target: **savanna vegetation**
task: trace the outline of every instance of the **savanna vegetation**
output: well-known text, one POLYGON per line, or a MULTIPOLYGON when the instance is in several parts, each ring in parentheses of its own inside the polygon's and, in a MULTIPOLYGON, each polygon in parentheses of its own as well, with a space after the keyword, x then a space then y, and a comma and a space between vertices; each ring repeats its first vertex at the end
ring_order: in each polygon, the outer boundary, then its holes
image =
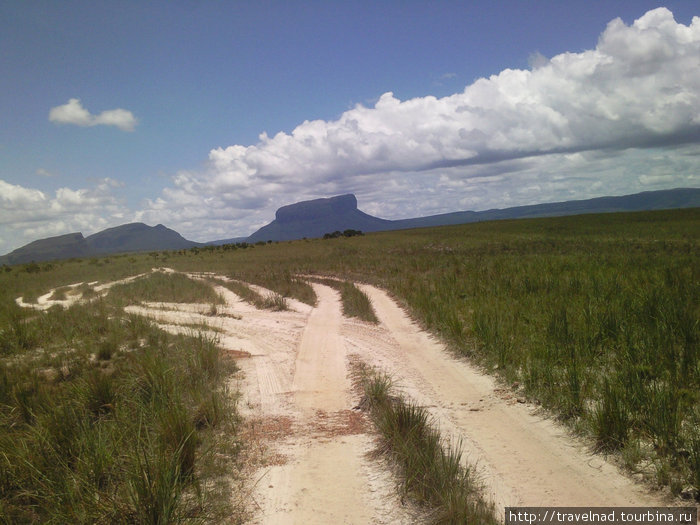
MULTIPOLYGON (((45 312, 21 309, 14 303, 12 287, 25 278, 19 269, 11 271, 3 289, 0 326, 0 523, 139 523, 209 522, 243 515, 242 509, 234 509, 228 488, 237 452, 236 415, 233 395, 225 389, 224 379, 235 369, 234 363, 223 358, 215 341, 201 334, 174 337, 143 317, 125 314, 117 305, 124 302, 166 297, 174 301, 208 302, 214 298, 211 288, 196 282, 185 283, 180 276, 156 273, 117 287, 112 294, 64 309, 58 305, 45 312)), ((42 270, 41 278, 60 277, 60 265, 42 270)))
MULTIPOLYGON (((631 470, 677 494, 688 485, 700 490, 700 209, 692 209, 494 222, 293 242, 230 245, 189 250, 14 266, 0 273, 2 373, 0 383, 3 425, 14 455, 29 454, 27 472, 18 473, 5 462, 0 473, 2 496, 0 511, 36 520, 43 510, 39 495, 53 483, 62 497, 52 510, 68 517, 73 504, 90 472, 77 452, 86 438, 64 438, 47 413, 74 412, 118 429, 127 424, 122 413, 131 413, 128 445, 110 466, 109 474, 92 500, 93 508, 117 507, 135 517, 139 472, 161 472, 146 461, 152 451, 177 446, 155 432, 168 426, 157 413, 144 411, 163 403, 186 407, 198 407, 198 394, 179 391, 171 401, 123 400, 132 382, 151 364, 136 365, 135 360, 173 359, 179 346, 199 343, 163 335, 144 321, 119 314, 118 305, 96 298, 89 308, 80 306, 41 314, 16 308, 14 297, 34 300, 52 288, 84 282, 114 280, 165 266, 184 271, 211 271, 273 290, 277 295, 315 304, 313 289, 301 275, 319 275, 372 283, 386 288, 429 329, 439 334, 453 349, 496 374, 586 437, 601 452, 615 455, 631 470), (73 391, 104 377, 114 381, 116 399, 98 406, 73 391), (62 447, 59 456, 74 459, 55 463, 70 480, 70 491, 58 481, 43 479, 52 447, 62 447), (89 358, 102 347, 110 359, 89 358), (81 318, 104 316, 86 326, 81 318), (143 323, 144 334, 132 334, 143 323)), ((201 512, 199 475, 185 463, 173 467, 180 488, 177 512, 187 516, 201 512)), ((164 367, 173 371, 187 367, 172 362, 164 367)))
POLYGON ((282 311, 288 309, 287 301, 285 297, 275 292, 271 292, 264 294, 258 292, 245 283, 240 281, 232 280, 213 279, 213 283, 226 287, 243 300, 251 304, 260 309, 269 309, 275 311, 282 311))

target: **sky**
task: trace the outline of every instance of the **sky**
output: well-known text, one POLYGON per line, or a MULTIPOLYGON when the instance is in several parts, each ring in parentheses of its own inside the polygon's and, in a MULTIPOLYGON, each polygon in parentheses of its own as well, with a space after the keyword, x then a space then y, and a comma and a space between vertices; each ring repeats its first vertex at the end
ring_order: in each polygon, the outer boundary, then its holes
POLYGON ((361 210, 383 218, 398 219, 465 210, 479 210, 700 185, 700 4, 695 0, 676 0, 660 3, 638 0, 357 1, 72 1, 0 0, 0 255, 37 239, 79 231, 86 235, 131 221, 167 225, 191 240, 202 241, 246 236, 273 220, 276 208, 299 201, 354 192, 361 210))

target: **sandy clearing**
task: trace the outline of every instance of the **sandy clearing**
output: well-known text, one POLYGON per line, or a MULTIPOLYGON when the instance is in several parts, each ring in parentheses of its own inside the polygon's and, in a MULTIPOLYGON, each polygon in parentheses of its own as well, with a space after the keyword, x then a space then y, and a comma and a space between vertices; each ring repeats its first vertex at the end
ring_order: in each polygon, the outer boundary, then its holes
MULTIPOLYGON (((27 303, 22 296, 18 297, 15 301, 18 306, 43 311, 57 305, 67 308, 78 301, 82 300, 82 294, 75 290, 83 284, 83 282, 77 282, 59 288, 71 288, 65 300, 51 300, 50 298, 54 293, 57 288, 53 288, 47 293, 38 297, 36 303, 27 303)), ((95 286, 96 282, 91 282, 87 284, 92 287, 94 291, 99 294, 116 285, 131 282, 148 274, 144 273, 95 286)), ((169 269, 152 268, 151 272, 162 271, 174 271, 169 269)))
POLYGON ((556 423, 537 414, 533 407, 515 402, 506 395, 493 378, 482 373, 464 361, 456 359, 435 339, 420 329, 384 291, 368 285, 359 286, 370 298, 382 325, 371 338, 371 348, 367 348, 367 335, 364 342, 355 340, 355 351, 359 351, 363 358, 386 368, 399 382, 407 394, 429 409, 444 432, 462 441, 468 460, 476 462, 482 479, 501 513, 504 506, 619 506, 662 505, 666 503, 620 473, 618 469, 599 455, 591 454, 556 423))

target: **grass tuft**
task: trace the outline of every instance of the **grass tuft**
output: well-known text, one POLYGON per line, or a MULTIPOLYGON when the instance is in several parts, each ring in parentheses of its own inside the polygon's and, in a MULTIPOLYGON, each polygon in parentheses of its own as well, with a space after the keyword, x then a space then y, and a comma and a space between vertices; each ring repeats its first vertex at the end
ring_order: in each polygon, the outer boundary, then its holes
POLYGON ((356 287, 352 282, 326 278, 314 278, 311 280, 332 287, 340 292, 343 311, 343 314, 348 317, 354 317, 370 323, 377 324, 378 320, 369 298, 366 294, 356 287))
POLYGON ((498 523, 493 505, 484 499, 481 488, 470 469, 463 466, 460 444, 447 445, 425 409, 403 398, 392 395, 392 380, 386 375, 364 367, 363 374, 364 401, 363 405, 367 408, 384 441, 384 449, 398 464, 402 472, 403 492, 421 504, 433 508, 432 523, 469 523, 492 524, 498 523))
POLYGON ((272 292, 263 297, 261 303, 262 307, 268 309, 275 311, 284 311, 289 309, 286 298, 281 295, 277 293, 272 292))
POLYGON ((224 488, 211 494, 200 491, 203 485, 214 479, 218 487, 225 487, 236 452, 228 443, 235 434, 235 408, 223 383, 234 368, 233 362, 222 361, 216 341, 204 336, 171 336, 143 318, 122 315, 119 309, 100 299, 87 306, 77 304, 67 309, 53 309, 29 319, 34 337, 28 349, 20 350, 13 334, 11 354, 24 351, 24 359, 0 358, 0 497, 0 523, 170 523, 193 520, 202 522, 229 514, 230 500, 224 488), (214 472, 209 466, 215 453, 218 466, 226 464, 230 467, 214 472), (58 329, 63 323, 71 325, 70 335, 58 329), (124 343, 131 348, 124 353, 114 350, 124 343))

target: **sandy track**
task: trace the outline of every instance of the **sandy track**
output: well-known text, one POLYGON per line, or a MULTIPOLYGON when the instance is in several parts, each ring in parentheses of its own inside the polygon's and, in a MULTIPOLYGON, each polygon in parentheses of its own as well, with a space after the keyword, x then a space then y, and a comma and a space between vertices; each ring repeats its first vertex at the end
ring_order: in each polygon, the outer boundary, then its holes
POLYGON ((345 350, 340 333, 342 319, 340 303, 335 292, 327 286, 315 286, 319 307, 311 312, 302 336, 296 360, 293 386, 297 406, 308 411, 318 410, 335 411, 351 408, 349 396, 350 387, 345 367, 345 350))
MULTIPOLYGON (((348 375, 345 347, 340 334, 343 321, 338 293, 328 287, 313 285, 319 300, 316 308, 289 301, 296 310, 276 312, 256 309, 222 286, 215 289, 226 299, 226 306, 218 308, 219 316, 206 315, 207 305, 155 303, 127 307, 126 312, 147 316, 172 332, 182 331, 181 325, 206 323, 217 329, 220 343, 226 350, 250 356, 237 361, 244 374, 233 387, 241 390, 243 399, 240 408, 247 421, 248 439, 262 450, 256 462, 262 464, 250 476, 256 510, 251 522, 269 524, 318 524, 415 523, 413 516, 398 503, 394 482, 382 463, 370 457, 375 448, 374 437, 364 414, 352 409, 359 401, 353 393, 348 375)), ((259 288, 260 293, 272 293, 259 288)))
POLYGON ((248 417, 259 418, 263 427, 276 420, 285 430, 268 441, 269 452, 278 462, 259 470, 256 497, 259 511, 253 522, 269 524, 319 524, 414 523, 413 515, 398 504, 393 482, 381 463, 369 457, 376 446, 365 416, 351 409, 359 401, 353 395, 348 377, 346 349, 341 333, 343 321, 338 293, 326 286, 313 285, 318 298, 317 307, 311 310, 299 335, 298 345, 290 350, 294 359, 290 378, 284 362, 261 357, 248 360, 246 378, 249 393, 260 400, 248 417))

